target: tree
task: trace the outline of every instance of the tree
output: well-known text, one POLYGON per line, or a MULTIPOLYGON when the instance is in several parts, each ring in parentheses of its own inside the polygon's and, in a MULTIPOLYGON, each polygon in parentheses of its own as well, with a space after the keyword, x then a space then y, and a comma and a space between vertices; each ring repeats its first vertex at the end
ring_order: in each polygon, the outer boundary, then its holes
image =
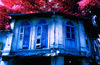
POLYGON ((52 11, 52 10, 60 12, 67 14, 69 14, 77 16, 84 16, 90 12, 87 11, 90 11, 94 5, 95 6, 97 3, 98 5, 100 1, 98 0, 80 0, 82 1, 76 0, 0 0, 0 29, 9 29, 9 20, 10 16, 9 18, 8 14, 14 14, 23 13, 21 14, 30 13, 34 13, 42 11, 52 11), (85 11, 82 13, 80 12, 85 11))

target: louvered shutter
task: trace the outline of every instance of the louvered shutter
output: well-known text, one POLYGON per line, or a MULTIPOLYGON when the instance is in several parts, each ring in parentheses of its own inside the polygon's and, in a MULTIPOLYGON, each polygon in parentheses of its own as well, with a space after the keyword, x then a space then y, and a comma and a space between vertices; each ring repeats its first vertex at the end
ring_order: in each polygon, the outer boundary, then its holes
POLYGON ((41 44, 42 49, 43 48, 47 48, 48 42, 48 25, 42 25, 42 31, 41 44))

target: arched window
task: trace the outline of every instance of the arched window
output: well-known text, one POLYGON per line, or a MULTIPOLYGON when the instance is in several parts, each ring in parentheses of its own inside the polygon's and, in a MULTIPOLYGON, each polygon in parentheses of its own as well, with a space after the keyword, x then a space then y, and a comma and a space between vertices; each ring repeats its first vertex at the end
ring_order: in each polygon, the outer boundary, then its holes
POLYGON ((65 48, 71 50, 75 50, 76 49, 75 36, 75 27, 73 23, 71 22, 73 21, 67 21, 65 24, 65 48))
POLYGON ((48 25, 46 21, 47 20, 42 19, 38 22, 37 26, 37 30, 36 39, 36 49, 47 48, 48 44, 48 25))
POLYGON ((72 22, 68 21, 66 24, 66 38, 69 39, 74 40, 75 38, 75 31, 74 24, 72 22))
POLYGON ((30 34, 30 30, 31 28, 29 22, 25 21, 26 22, 22 22, 20 28, 19 36, 20 38, 19 37, 20 41, 20 45, 22 45, 22 49, 28 49, 29 47, 30 34))

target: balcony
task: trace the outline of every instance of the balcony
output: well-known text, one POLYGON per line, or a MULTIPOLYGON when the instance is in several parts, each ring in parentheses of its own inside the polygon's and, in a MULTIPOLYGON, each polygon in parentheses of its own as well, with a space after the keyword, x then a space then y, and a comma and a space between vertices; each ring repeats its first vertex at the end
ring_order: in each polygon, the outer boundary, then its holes
POLYGON ((15 56, 54 56, 63 55, 67 55, 80 56, 87 56, 86 53, 86 52, 77 51, 73 50, 74 51, 64 49, 60 49, 56 48, 55 49, 53 48, 51 49, 42 49, 28 50, 21 50, 11 51, 10 55, 15 56), (83 53, 85 55, 80 55, 83 53))
POLYGON ((14 57, 29 57, 27 58, 34 57, 45 57, 58 56, 69 56, 82 57, 90 57, 86 55, 86 52, 84 52, 76 50, 70 50, 62 48, 51 48, 49 49, 40 49, 28 50, 24 49, 20 50, 10 51, 9 55, 3 55, 3 59, 6 60, 4 59, 8 59, 8 60, 14 57))
POLYGON ((16 56, 45 56, 45 54, 50 53, 50 49, 38 49, 34 50, 19 50, 13 51, 12 50, 11 55, 16 56))

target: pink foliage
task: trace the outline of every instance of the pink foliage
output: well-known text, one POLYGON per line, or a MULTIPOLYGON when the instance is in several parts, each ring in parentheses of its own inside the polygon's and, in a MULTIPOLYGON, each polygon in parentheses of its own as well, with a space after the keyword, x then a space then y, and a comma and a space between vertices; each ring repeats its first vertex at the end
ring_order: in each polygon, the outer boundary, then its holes
POLYGON ((87 9, 92 8, 90 7, 97 5, 95 4, 100 4, 100 1, 98 0, 82 0, 78 2, 78 3, 80 10, 86 9, 89 8, 87 9))
POLYGON ((69 14, 77 16, 81 16, 81 15, 85 16, 87 14, 86 12, 82 14, 81 13, 82 10, 90 9, 97 4, 98 4, 99 0, 80 0, 82 1, 76 0, 0 0, 0 29, 4 28, 5 29, 9 29, 10 25, 9 27, 9 19, 8 14, 25 13, 23 14, 28 13, 34 13, 42 11, 51 11, 53 10, 67 14, 69 14), (79 4, 79 8, 78 6, 79 4))

